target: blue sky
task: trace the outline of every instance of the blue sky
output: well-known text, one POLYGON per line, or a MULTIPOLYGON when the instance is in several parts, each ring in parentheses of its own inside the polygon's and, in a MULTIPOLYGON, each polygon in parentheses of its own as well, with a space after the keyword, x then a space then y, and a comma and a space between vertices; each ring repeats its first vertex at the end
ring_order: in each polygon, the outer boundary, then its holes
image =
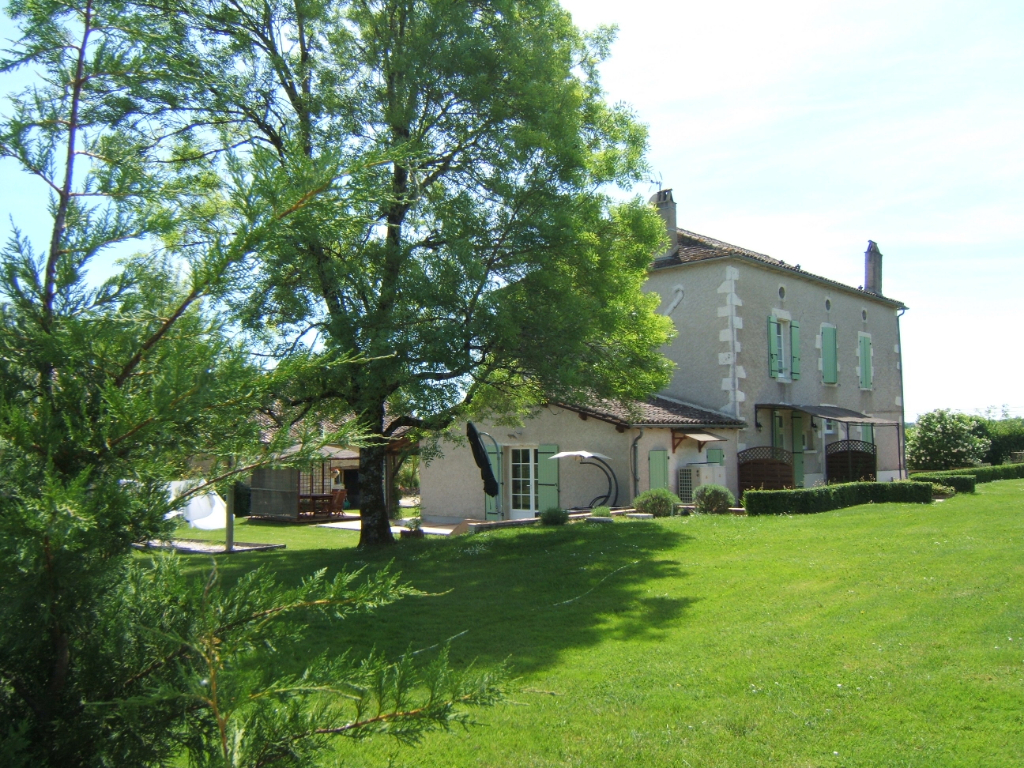
MULTIPOLYGON (((601 74, 610 100, 629 102, 650 129, 651 163, 679 204, 679 226, 802 265, 804 269, 857 286, 863 282, 863 253, 870 238, 884 253, 884 292, 911 307, 902 320, 907 418, 942 406, 970 412, 1007 403, 1014 415, 1024 415, 1024 48, 1024 3, 1000 0, 790 1, 737 0, 701 3, 660 0, 562 0, 579 25, 617 24, 621 31, 601 74)), ((43 198, 39 185, 6 161, 0 161, 0 215, 37 231, 43 198)), ((0 17, 0 39, 12 37, 10 22, 0 17)), ((653 190, 644 184, 634 191, 647 196, 653 190)))

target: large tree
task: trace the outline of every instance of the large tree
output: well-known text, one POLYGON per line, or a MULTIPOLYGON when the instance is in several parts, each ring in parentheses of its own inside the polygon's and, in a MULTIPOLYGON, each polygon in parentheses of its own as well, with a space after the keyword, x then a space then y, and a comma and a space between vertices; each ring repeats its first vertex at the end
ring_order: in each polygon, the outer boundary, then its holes
POLYGON ((626 399, 645 395, 665 384, 669 365, 657 351, 671 333, 668 321, 653 314, 657 299, 641 294, 646 268, 663 235, 660 219, 638 200, 615 206, 601 190, 637 181, 644 169, 645 132, 626 108, 605 103, 596 72, 612 38, 608 29, 584 35, 555 0, 315 0, 157 0, 139 5, 175 65, 153 108, 175 117, 205 151, 234 146, 234 164, 256 183, 242 216, 276 206, 289 180, 318 193, 253 250, 258 262, 239 308, 245 327, 260 335, 278 359, 303 346, 321 356, 321 370, 281 396, 296 405, 332 397, 346 403, 375 440, 361 448, 362 546, 391 542, 382 476, 387 442, 402 428, 443 429, 477 400, 501 407, 553 397, 570 401, 592 396, 626 399), (342 357, 358 364, 335 365, 342 357))

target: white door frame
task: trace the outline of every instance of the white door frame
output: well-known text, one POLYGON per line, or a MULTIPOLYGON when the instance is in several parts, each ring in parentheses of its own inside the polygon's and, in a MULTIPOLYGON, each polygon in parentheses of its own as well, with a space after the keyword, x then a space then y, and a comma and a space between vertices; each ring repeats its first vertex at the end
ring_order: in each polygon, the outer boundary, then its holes
POLYGON ((510 519, 522 519, 536 517, 538 512, 538 487, 537 483, 539 446, 509 446, 509 508, 510 519), (516 477, 521 468, 527 468, 527 473, 525 477, 516 477), (528 457, 528 463, 522 463, 522 452, 526 452, 528 457), (521 506, 525 496, 529 506, 521 506))

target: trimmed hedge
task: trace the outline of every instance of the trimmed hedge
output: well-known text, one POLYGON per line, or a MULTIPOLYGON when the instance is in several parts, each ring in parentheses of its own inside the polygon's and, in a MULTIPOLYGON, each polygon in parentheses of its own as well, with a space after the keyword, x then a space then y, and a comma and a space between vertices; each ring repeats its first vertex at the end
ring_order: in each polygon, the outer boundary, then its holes
POLYGON ((790 514, 807 514, 824 512, 869 503, 930 503, 932 499, 930 485, 905 481, 895 482, 860 482, 830 485, 804 489, 780 490, 748 490, 743 496, 743 503, 748 515, 790 514))
MULTIPOLYGON (((1003 464, 995 466, 983 466, 937 472, 929 472, 928 475, 943 477, 969 475, 976 476, 976 483, 985 483, 999 480, 1024 478, 1024 464, 1003 464)), ((913 480, 917 475, 912 475, 913 480)), ((948 484, 942 479, 943 484, 948 484)))
POLYGON ((930 483, 950 486, 958 493, 975 493, 976 477, 973 475, 938 473, 920 473, 911 476, 911 480, 915 482, 930 483))

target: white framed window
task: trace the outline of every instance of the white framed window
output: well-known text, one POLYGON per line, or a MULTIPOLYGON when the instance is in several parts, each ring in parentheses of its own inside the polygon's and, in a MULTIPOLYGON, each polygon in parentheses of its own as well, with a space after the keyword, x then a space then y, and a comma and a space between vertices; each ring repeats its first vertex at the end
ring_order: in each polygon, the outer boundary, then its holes
POLYGON ((776 310, 768 319, 769 374, 771 378, 795 381, 800 378, 801 368, 800 333, 800 323, 791 319, 789 313, 776 310))
POLYGON ((836 421, 829 419, 825 419, 824 422, 823 434, 828 435, 836 433, 836 421))

